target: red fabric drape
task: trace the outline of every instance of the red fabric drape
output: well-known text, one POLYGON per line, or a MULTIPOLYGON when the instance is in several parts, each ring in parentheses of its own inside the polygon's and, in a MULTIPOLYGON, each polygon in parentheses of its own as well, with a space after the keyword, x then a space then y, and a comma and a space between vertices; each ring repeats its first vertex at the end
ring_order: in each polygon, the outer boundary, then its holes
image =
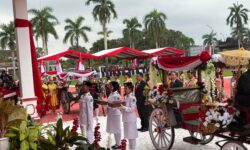
POLYGON ((159 63, 163 66, 167 68, 178 68, 186 66, 193 63, 194 62, 198 60, 200 60, 199 56, 191 56, 189 57, 178 57, 174 58, 168 57, 164 57, 158 58, 158 63, 159 63))
POLYGON ((33 78, 34 88, 35 96, 37 96, 37 111, 39 116, 41 116, 45 115, 46 111, 43 110, 43 102, 45 99, 45 98, 43 94, 42 85, 40 77, 40 73, 39 72, 37 58, 36 54, 36 50, 33 37, 32 26, 30 21, 22 19, 15 19, 15 28, 29 27, 29 35, 30 39, 31 55, 32 62, 33 78))

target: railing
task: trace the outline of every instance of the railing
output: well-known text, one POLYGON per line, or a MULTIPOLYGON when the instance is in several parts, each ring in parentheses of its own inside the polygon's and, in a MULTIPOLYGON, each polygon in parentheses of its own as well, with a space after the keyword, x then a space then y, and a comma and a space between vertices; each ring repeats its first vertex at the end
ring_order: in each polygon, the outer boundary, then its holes
POLYGON ((2 62, 4 63, 0 63, 0 67, 13 67, 13 63, 11 62, 2 62))

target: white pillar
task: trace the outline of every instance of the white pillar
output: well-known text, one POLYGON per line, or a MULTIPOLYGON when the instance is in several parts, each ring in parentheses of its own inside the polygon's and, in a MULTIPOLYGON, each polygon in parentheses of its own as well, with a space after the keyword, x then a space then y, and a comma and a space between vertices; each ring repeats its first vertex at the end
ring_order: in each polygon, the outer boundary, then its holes
MULTIPOLYGON (((27 113, 31 115, 33 118, 38 117, 37 110, 36 112, 37 99, 34 93, 33 75, 32 64, 31 51, 29 33, 29 27, 25 27, 19 28, 21 27, 17 28, 16 27, 15 33, 16 31, 16 38, 17 48, 19 68, 20 82, 21 94, 21 98, 23 106, 27 109, 27 113)), ((21 19, 28 20, 27 5, 27 0, 13 0, 13 5, 14 19, 21 19)))

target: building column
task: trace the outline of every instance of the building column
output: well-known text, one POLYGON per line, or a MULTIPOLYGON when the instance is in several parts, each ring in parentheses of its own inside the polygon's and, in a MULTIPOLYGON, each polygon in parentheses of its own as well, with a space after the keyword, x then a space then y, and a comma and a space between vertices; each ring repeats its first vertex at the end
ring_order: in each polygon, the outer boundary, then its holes
MULTIPOLYGON (((36 97, 34 92, 33 75, 32 64, 31 51, 30 42, 29 31, 29 27, 23 27, 21 28, 19 27, 15 29, 16 35, 17 50, 19 71, 20 80, 21 100, 23 106, 27 109, 27 113, 33 117, 33 118, 37 118, 38 116, 36 109, 37 101, 37 97, 36 97)), ((27 4, 27 0, 13 0, 13 4, 14 20, 17 19, 21 19, 28 20, 27 4)))

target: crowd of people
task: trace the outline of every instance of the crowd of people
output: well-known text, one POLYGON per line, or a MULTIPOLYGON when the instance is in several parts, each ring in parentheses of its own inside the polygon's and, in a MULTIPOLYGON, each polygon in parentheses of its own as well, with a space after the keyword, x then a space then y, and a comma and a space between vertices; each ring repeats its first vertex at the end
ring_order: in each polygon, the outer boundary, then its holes
POLYGON ((9 74, 4 70, 3 69, 0 75, 0 87, 3 87, 9 90, 16 89, 18 89, 19 85, 19 83, 14 80, 12 75, 9 74))
MULTIPOLYGON (((112 146, 113 149, 119 149, 121 138, 121 123, 123 122, 124 127, 123 132, 124 130, 124 137, 129 140, 129 146, 131 150, 135 150, 136 144, 136 138, 138 137, 137 128, 137 117, 135 111, 136 106, 137 106, 140 117, 142 120, 142 127, 138 130, 143 132, 148 130, 148 117, 146 109, 145 103, 146 98, 143 94, 143 92, 146 82, 142 80, 143 74, 139 72, 136 77, 137 81, 135 87, 131 78, 129 74, 125 74, 124 85, 124 89, 125 93, 124 100, 125 104, 118 107, 113 107, 109 105, 107 107, 107 117, 106 132, 114 135, 115 141, 115 145, 112 146), (135 97, 134 93, 135 90, 135 97)), ((93 121, 94 117, 93 116, 95 109, 95 96, 91 91, 94 85, 93 78, 91 78, 90 81, 84 81, 82 85, 82 90, 83 94, 79 97, 80 109, 79 118, 80 122, 80 126, 82 134, 87 137, 90 143, 92 143, 94 139, 93 126, 93 121)), ((105 87, 105 95, 100 95, 105 97, 107 97, 107 102, 110 104, 117 102, 120 102, 121 98, 121 85, 120 87, 121 82, 117 74, 112 82, 109 78, 107 78, 105 87)), ((99 92, 98 87, 94 90, 99 92)), ((96 107, 98 108, 98 104, 96 107)))
MULTIPOLYGON (((144 93, 144 88, 148 85, 149 77, 148 73, 145 77, 145 81, 143 78, 143 73, 140 72, 136 74, 136 82, 133 81, 129 73, 124 73, 124 79, 122 82, 119 74, 115 74, 112 79, 108 76, 97 81, 92 75, 89 79, 78 86, 78 95, 74 97, 68 90, 68 84, 64 81, 59 82, 54 78, 50 78, 48 82, 43 82, 43 88, 47 97, 47 102, 53 114, 61 102, 63 107, 64 113, 70 113, 70 102, 74 101, 78 101, 80 106, 79 117, 79 123, 83 136, 87 137, 91 144, 94 140, 93 120, 96 116, 96 122, 98 122, 99 110, 100 110, 97 101, 106 98, 108 103, 120 102, 122 97, 124 97, 125 104, 121 104, 120 107, 114 108, 108 105, 107 107, 102 106, 103 114, 107 116, 106 132, 114 135, 115 143, 112 147, 114 149, 118 149, 121 143, 121 124, 123 121, 124 127, 123 131, 125 136, 129 141, 130 150, 134 150, 136 146, 136 139, 138 135, 138 132, 146 132, 149 128, 149 119, 150 111, 146 103, 146 97, 144 93), (135 109, 137 109, 142 124, 138 130, 136 122, 137 120, 135 109), (123 82, 125 96, 121 96, 121 88, 123 82)), ((182 72, 171 72, 166 76, 169 89, 170 88, 182 88, 180 87, 189 88, 196 87, 198 81, 196 77, 196 73, 193 71, 188 71, 186 74, 182 72)), ((223 84, 222 71, 218 69, 216 72, 216 77, 215 82, 217 91, 221 91, 223 88, 223 84)))

